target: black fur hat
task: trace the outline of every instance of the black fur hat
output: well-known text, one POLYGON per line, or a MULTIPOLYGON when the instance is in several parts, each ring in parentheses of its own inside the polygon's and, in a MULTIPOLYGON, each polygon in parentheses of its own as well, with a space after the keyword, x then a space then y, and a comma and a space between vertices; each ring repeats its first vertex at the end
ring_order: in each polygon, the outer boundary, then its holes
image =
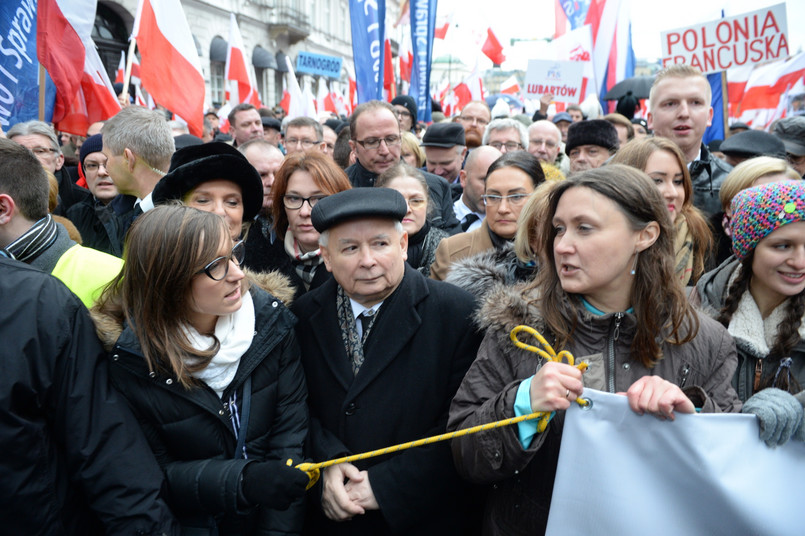
POLYGON ((256 170, 238 150, 228 144, 220 142, 210 142, 205 144, 186 147, 175 152, 172 157, 169 172, 158 182, 153 191, 152 198, 155 205, 174 199, 181 199, 201 183, 213 180, 228 180, 241 187, 244 209, 243 222, 250 222, 255 218, 261 209, 263 197, 263 188, 260 176, 256 170))
POLYGON ((611 151, 616 151, 619 147, 619 141, 617 132, 614 126, 606 120, 586 120, 577 122, 571 124, 568 130, 565 152, 569 155, 574 148, 584 145, 595 145, 603 147, 611 151))

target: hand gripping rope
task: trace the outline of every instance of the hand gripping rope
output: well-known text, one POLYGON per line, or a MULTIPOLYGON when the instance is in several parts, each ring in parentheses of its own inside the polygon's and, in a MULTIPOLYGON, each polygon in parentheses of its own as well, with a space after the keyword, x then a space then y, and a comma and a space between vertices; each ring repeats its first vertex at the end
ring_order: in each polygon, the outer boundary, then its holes
MULTIPOLYGON (((320 476, 320 470, 334 465, 362 460, 404 450, 481 432, 535 419, 539 419, 537 426, 538 432, 544 432, 553 413, 543 411, 497 421, 430 437, 391 446, 363 453, 356 454, 318 463, 301 463, 294 467, 307 473, 310 479, 307 489, 314 485, 320 476)), ((524 350, 535 353, 547 361, 561 362, 565 359, 568 364, 584 371, 587 367, 587 363, 582 362, 575 366, 573 355, 564 349, 557 354, 553 348, 537 330, 525 325, 517 325, 510 333, 510 338, 515 346, 524 350), (544 349, 521 342, 517 336, 521 331, 533 336, 544 349)), ((590 402, 579 397, 574 400, 581 406, 587 406, 590 402)), ((294 463, 289 459, 286 463, 290 466, 294 463)))

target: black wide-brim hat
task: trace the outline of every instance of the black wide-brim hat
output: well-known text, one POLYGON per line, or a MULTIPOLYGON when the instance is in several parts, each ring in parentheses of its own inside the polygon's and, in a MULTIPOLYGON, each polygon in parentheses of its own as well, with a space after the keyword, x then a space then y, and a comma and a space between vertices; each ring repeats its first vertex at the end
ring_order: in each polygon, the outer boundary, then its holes
POLYGON ((244 209, 243 222, 250 222, 256 217, 262 207, 263 195, 263 187, 259 173, 237 149, 225 143, 219 142, 210 142, 200 145, 186 147, 175 152, 172 157, 169 171, 156 185, 152 194, 152 199, 155 205, 161 204, 174 199, 182 200, 185 195, 202 183, 213 180, 225 180, 235 183, 241 188, 244 209))

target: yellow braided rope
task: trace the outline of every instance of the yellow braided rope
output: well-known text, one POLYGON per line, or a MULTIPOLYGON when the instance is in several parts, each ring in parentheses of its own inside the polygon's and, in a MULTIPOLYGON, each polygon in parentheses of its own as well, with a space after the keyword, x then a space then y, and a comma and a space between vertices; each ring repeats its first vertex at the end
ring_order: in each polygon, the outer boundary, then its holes
MULTIPOLYGON (((317 463, 301 463, 294 467, 307 473, 310 479, 308 489, 313 486, 319 477, 321 469, 342 463, 349 463, 421 446, 456 438, 539 418, 537 428, 540 433, 545 430, 553 412, 545 411, 514 417, 451 432, 407 442, 383 448, 317 463)), ((549 361, 561 362, 563 358, 574 367, 574 357, 570 352, 562 350, 558 355, 552 347, 539 332, 529 326, 519 325, 511 331, 510 338, 517 347, 537 354, 549 361), (535 338, 546 350, 521 342, 516 336, 521 332, 525 332, 535 338)), ((576 398, 576 403, 583 406, 588 405, 587 401, 581 398, 576 398)), ((587 363, 581 363, 576 367, 582 370, 587 368, 587 363)), ((287 464, 292 466, 292 460, 288 460, 287 464)))

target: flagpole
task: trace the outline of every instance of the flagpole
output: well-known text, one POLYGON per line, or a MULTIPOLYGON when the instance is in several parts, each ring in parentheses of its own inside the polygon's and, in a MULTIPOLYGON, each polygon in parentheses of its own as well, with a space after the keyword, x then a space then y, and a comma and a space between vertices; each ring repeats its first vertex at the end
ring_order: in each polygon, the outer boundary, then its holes
POLYGON ((124 75, 123 85, 123 89, 121 94, 125 96, 125 102, 129 103, 128 96, 131 74, 133 62, 136 46, 136 39, 132 36, 130 43, 126 61, 126 65, 124 75))
POLYGON ((46 83, 45 70, 44 66, 40 62, 39 67, 39 104, 38 115, 39 121, 45 122, 45 107, 46 87, 46 83))

